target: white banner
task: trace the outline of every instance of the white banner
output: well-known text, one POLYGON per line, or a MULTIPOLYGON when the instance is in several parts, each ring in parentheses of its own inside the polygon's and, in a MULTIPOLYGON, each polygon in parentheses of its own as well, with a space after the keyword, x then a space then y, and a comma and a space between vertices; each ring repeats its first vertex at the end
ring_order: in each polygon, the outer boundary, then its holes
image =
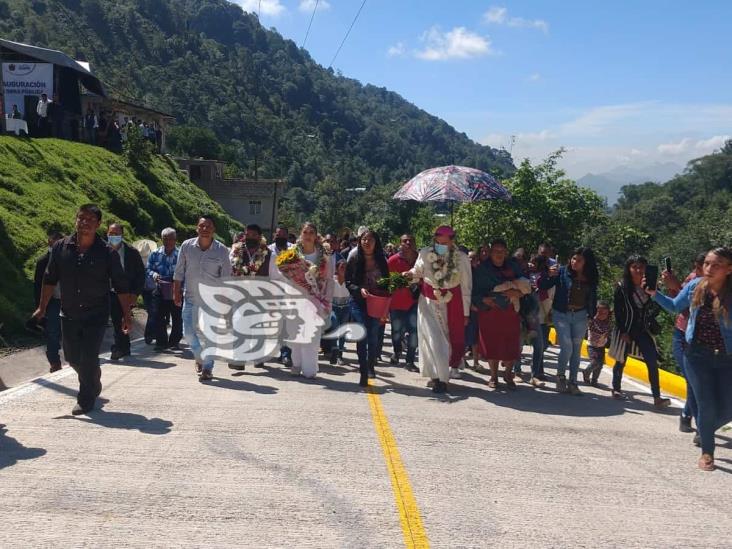
POLYGON ((48 63, 8 62, 2 64, 2 78, 4 93, 4 104, 6 113, 11 112, 13 105, 17 105, 20 112, 24 114, 24 96, 41 96, 44 92, 51 100, 53 96, 53 65, 48 63))

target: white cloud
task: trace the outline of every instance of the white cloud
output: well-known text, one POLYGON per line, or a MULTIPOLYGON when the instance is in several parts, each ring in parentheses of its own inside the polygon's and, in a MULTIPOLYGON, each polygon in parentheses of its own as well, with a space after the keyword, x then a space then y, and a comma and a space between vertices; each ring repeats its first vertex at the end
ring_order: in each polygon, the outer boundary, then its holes
POLYGON ((415 56, 421 59, 432 61, 439 61, 451 59, 465 59, 487 55, 496 54, 492 47, 491 41, 486 37, 479 35, 468 30, 464 27, 456 27, 449 31, 443 33, 438 26, 434 26, 423 34, 421 39, 425 44, 425 48, 415 52, 415 56))
POLYGON ((234 2, 241 6, 246 11, 252 13, 260 13, 261 8, 261 15, 266 16, 277 17, 283 14, 287 11, 286 7, 278 0, 234 0, 234 2))
POLYGON ((507 8, 496 6, 492 6, 483 16, 484 21, 489 24, 505 25, 510 27, 521 28, 532 28, 540 30, 546 34, 549 30, 549 26, 546 21, 539 19, 528 19, 521 17, 517 17, 509 16, 507 8))
MULTIPOLYGON (((316 0, 301 0, 298 7, 299 11, 304 12, 311 12, 316 9, 316 0)), ((323 11, 327 10, 331 8, 331 4, 326 0, 319 0, 317 3, 317 11, 323 11)))
POLYGON ((726 141, 731 137, 727 135, 717 135, 707 139, 696 140, 686 137, 675 143, 665 143, 657 146, 657 151, 661 154, 667 156, 676 156, 689 153, 698 154, 708 154, 722 147, 726 141))
POLYGON ((399 42, 391 47, 387 50, 387 55, 390 57, 402 57, 406 55, 407 51, 406 47, 403 42, 399 42))
POLYGON ((538 82, 542 80, 542 78, 541 74, 537 73, 533 73, 528 77, 528 81, 533 82, 538 82))

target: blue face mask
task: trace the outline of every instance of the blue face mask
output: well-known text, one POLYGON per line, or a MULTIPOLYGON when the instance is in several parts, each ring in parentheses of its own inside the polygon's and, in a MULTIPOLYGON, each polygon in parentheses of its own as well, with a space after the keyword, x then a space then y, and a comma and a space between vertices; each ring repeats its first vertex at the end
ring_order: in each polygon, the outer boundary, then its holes
POLYGON ((449 249, 449 246, 444 244, 435 243, 434 246, 435 251, 438 255, 443 256, 447 254, 449 249))
POLYGON ((120 246, 123 240, 123 236, 119 235, 110 235, 109 234, 108 239, 109 244, 115 247, 120 246))

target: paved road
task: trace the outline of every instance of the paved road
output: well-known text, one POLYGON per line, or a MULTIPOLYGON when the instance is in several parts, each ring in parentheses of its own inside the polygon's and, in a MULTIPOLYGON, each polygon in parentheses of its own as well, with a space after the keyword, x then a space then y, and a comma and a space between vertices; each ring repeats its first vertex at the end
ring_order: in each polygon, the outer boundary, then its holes
POLYGON ((157 354, 140 346, 135 360, 103 366, 104 408, 80 419, 68 415, 74 402, 74 376, 67 370, 0 393, 0 465, 1 547, 404 547, 401 498, 411 489, 424 532, 432 547, 732 547, 732 437, 721 437, 717 460, 722 469, 712 474, 696 471, 697 450, 677 428, 676 409, 665 414, 653 412, 647 392, 638 390, 630 402, 615 402, 602 390, 577 398, 521 385, 516 392, 488 391, 484 376, 470 372, 443 398, 435 398, 418 376, 393 367, 381 366, 371 397, 358 390, 356 368, 323 366, 317 381, 295 379, 277 365, 234 373, 218 364, 212 384, 198 383, 191 361, 174 354, 157 354), (385 428, 395 441, 387 464, 385 428), (382 408, 386 420, 373 421, 374 406, 382 408), (401 495, 397 498, 391 484, 401 477, 401 495))

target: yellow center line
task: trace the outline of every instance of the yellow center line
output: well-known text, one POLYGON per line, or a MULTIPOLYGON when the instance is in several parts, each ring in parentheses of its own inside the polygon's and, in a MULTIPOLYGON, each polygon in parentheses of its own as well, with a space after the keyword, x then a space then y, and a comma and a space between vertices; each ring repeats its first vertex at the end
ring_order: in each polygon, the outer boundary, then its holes
POLYGON ((396 503, 399 512, 405 546, 410 549, 420 549, 429 547, 429 542, 420 515, 419 509, 411 487, 406 469, 401 459, 396 440, 392 432, 379 395, 370 386, 367 393, 374 424, 384 455, 391 482, 396 503))

